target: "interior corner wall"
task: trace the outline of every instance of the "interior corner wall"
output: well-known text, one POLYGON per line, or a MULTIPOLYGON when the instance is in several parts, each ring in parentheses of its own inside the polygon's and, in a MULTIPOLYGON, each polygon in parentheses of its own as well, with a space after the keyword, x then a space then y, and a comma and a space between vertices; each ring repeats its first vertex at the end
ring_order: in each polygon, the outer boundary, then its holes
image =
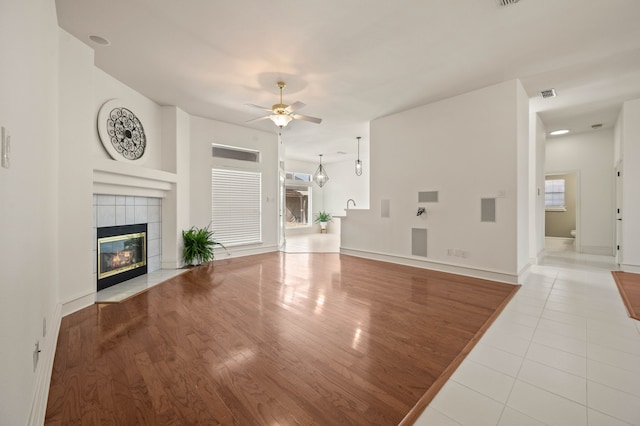
POLYGON ((238 147, 259 151, 261 160, 258 165, 236 160, 216 160, 215 166, 250 171, 259 171, 262 175, 262 223, 262 243, 248 246, 228 247, 226 251, 220 249, 216 250, 216 258, 221 259, 228 256, 233 257, 278 250, 278 198, 279 188, 278 139, 276 134, 257 130, 209 119, 190 116, 190 225, 205 226, 211 222, 212 203, 211 170, 214 165, 212 154, 212 143, 238 147))
POLYGON ((621 269, 628 272, 640 273, 640 193, 637 188, 640 181, 640 99, 624 102, 621 113, 622 117, 621 124, 621 151, 623 164, 622 177, 622 196, 623 200, 622 215, 622 251, 621 269))
MULTIPOLYGON (((513 80, 375 120, 371 124, 370 160, 371 164, 370 211, 351 210, 342 224, 342 251, 391 257, 403 262, 423 264, 427 267, 447 269, 454 266, 470 275, 492 275, 497 279, 514 282, 518 274, 518 191, 523 182, 518 182, 518 167, 521 163, 518 150, 528 151, 527 142, 528 120, 521 117, 528 112, 528 102, 524 105, 519 81, 513 80), (411 256, 411 228, 426 228, 428 233, 427 258, 411 256), (481 222, 481 198, 496 198, 496 222, 481 222), (439 191, 438 203, 423 203, 427 213, 417 217, 418 191, 439 191), (391 217, 381 218, 381 203, 388 199, 391 217), (452 256, 450 249, 458 249, 459 256, 452 256)), ((526 221, 523 229, 529 230, 526 221)))
POLYGON ((92 176, 93 171, 91 161, 86 161, 92 156, 92 145, 88 142, 95 131, 95 117, 92 110, 94 87, 93 77, 94 63, 94 53, 92 49, 65 31, 60 29, 59 34, 60 57, 59 74, 60 87, 59 104, 59 133, 60 137, 59 156, 60 167, 59 198, 65 201, 58 204, 60 210, 58 247, 60 275, 60 301, 63 303, 80 298, 94 292, 92 268, 95 260, 91 257, 93 243, 92 176))
POLYGON ((190 130, 190 116, 185 112, 174 106, 164 106, 162 110, 162 169, 176 174, 177 179, 163 201, 162 206, 163 227, 162 250, 162 269, 173 269, 183 266, 182 256, 183 244, 181 231, 189 228, 190 212, 190 130))
POLYGON ((517 207, 516 221, 517 235, 517 270, 519 275, 523 274, 529 268, 529 218, 530 214, 529 205, 530 190, 529 183, 530 178, 529 173, 530 164, 529 159, 530 154, 529 123, 530 118, 529 111, 529 98, 520 81, 516 79, 516 107, 515 111, 517 123, 515 144, 517 145, 516 162, 517 188, 516 187, 517 207))
POLYGON ((368 159, 361 157, 363 164, 363 172, 361 176, 355 175, 355 160, 350 160, 326 164, 326 169, 330 179, 324 187, 324 210, 336 216, 344 216, 347 202, 350 198, 355 201, 355 208, 352 203, 349 209, 369 209, 369 187, 370 165, 368 159))
POLYGON ((578 192, 578 215, 577 228, 579 245, 578 249, 584 253, 606 255, 613 255, 614 229, 614 203, 615 199, 613 158, 614 154, 614 137, 612 129, 603 129, 596 131, 576 134, 547 139, 546 144, 545 175, 575 172, 579 173, 578 192))
POLYGON ((545 248, 544 229, 545 225, 544 186, 544 179, 546 130, 543 122, 537 113, 533 112, 530 115, 531 141, 530 154, 530 202, 529 210, 531 215, 530 220, 531 227, 530 232, 530 261, 537 264, 541 259, 545 248))
MULTIPOLYGON (((30 413, 43 367, 42 361, 34 370, 33 355, 35 342, 39 341, 41 348, 56 347, 49 343, 56 338, 55 333, 49 332, 43 337, 43 319, 52 322, 58 299, 57 241, 58 199, 58 31, 55 3, 48 0, 3 0, 0 4, 0 54, 3 66, 0 75, 0 126, 7 128, 11 136, 10 169, 0 167, 0 341, 0 423, 10 425, 30 424, 30 413)), ((43 352, 40 358, 51 355, 43 352)))

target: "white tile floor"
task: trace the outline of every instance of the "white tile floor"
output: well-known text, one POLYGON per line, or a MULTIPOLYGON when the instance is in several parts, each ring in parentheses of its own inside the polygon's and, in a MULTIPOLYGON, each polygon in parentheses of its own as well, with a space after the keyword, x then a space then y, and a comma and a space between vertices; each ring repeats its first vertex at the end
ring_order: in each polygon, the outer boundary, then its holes
POLYGON ((610 271, 616 268, 611 257, 576 254, 565 240, 555 251, 549 251, 542 264, 533 266, 532 273, 510 303, 432 402, 415 424, 422 426, 461 425, 563 425, 609 426, 614 425, 640 425, 640 322, 628 317, 610 271))

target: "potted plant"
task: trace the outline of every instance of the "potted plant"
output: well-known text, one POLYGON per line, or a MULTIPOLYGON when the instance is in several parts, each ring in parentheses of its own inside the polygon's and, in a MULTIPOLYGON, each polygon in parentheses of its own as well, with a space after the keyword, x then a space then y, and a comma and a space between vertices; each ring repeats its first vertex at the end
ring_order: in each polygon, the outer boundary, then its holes
POLYGON ((328 222, 332 222, 332 218, 330 214, 324 211, 319 211, 321 212, 318 212, 314 221, 314 223, 319 223, 321 227, 321 230, 326 230, 328 222))
POLYGON ((182 230, 183 244, 183 259, 185 265, 197 265, 211 261, 214 259, 214 246, 219 245, 226 250, 225 246, 221 243, 214 240, 213 235, 214 232, 210 230, 210 224, 205 227, 201 228, 194 226, 187 230, 182 230))

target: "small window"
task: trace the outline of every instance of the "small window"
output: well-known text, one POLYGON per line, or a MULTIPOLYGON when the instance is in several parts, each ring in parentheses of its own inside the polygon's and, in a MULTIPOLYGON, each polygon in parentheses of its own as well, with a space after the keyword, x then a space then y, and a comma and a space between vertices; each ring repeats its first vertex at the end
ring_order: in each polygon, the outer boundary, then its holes
POLYGON ((565 179, 549 179, 545 181, 545 211, 566 211, 565 198, 565 179))
POLYGON ((300 182, 311 182, 312 178, 310 174, 294 172, 286 172, 286 179, 289 180, 300 182))
POLYGON ((260 155, 259 151, 250 150, 234 147, 222 145, 212 144, 212 156, 218 158, 232 159, 234 160, 254 162, 256 163, 260 162, 260 155))

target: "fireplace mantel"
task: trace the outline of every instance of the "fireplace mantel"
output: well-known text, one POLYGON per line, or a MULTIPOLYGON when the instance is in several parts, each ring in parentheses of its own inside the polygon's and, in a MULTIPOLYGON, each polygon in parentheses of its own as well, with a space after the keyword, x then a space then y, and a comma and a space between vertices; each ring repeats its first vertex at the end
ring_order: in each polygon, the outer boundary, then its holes
POLYGON ((93 193, 98 194, 127 195, 134 196, 142 196, 164 198, 177 181, 177 174, 138 166, 106 159, 96 159, 93 165, 93 193))

